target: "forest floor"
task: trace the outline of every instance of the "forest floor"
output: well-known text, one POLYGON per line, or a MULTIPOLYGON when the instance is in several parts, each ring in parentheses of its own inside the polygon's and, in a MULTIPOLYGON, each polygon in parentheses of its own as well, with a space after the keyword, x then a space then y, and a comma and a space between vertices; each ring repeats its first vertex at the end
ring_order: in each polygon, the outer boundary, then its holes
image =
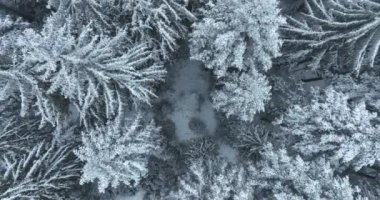
POLYGON ((190 139, 200 137, 209 137, 214 139, 219 146, 219 156, 223 157, 232 162, 236 162, 238 153, 236 150, 227 144, 223 143, 216 133, 218 124, 217 116, 210 100, 209 95, 211 88, 211 83, 212 79, 209 71, 205 70, 201 62, 186 59, 175 62, 174 69, 169 72, 168 77, 172 87, 161 96, 169 102, 170 102, 173 107, 172 112, 167 116, 175 123, 175 131, 176 139, 180 142, 185 142, 190 139))
POLYGON ((183 142, 192 138, 200 137, 206 135, 213 136, 217 126, 217 120, 211 103, 208 97, 210 88, 210 77, 207 71, 203 70, 201 63, 196 61, 188 60, 179 60, 174 65, 175 67, 169 72, 168 77, 171 86, 169 90, 163 93, 162 98, 169 102, 172 107, 172 112, 167 116, 175 123, 175 130, 176 138, 179 142, 183 142), (202 131, 191 128, 190 121, 196 121, 201 128, 205 129, 202 131))

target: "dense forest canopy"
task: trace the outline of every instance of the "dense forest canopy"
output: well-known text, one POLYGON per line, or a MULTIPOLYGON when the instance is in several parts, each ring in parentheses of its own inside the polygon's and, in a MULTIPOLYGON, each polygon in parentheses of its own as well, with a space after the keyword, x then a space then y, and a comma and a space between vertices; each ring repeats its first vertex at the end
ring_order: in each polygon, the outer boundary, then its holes
POLYGON ((0 200, 110 199, 115 200, 238 200, 270 199, 319 200, 380 200, 380 0, 0 0, 0 200))

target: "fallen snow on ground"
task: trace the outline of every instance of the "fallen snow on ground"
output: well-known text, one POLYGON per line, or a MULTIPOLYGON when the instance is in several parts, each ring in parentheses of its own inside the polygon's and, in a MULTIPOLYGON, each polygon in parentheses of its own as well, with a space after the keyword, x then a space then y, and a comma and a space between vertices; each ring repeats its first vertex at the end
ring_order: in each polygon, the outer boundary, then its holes
POLYGON ((190 60, 180 60, 175 62, 173 67, 169 71, 168 80, 171 84, 170 90, 169 88, 160 98, 166 99, 173 107, 173 112, 166 116, 174 122, 175 126, 176 137, 180 143, 193 138, 207 136, 195 133, 189 128, 189 123, 192 118, 197 118, 205 124, 207 130, 206 131, 209 136, 213 136, 219 145, 219 156, 224 158, 232 163, 236 163, 238 160, 238 154, 237 150, 219 140, 215 134, 214 134, 217 127, 217 121, 214 109, 213 108, 212 103, 209 98, 210 88, 210 80, 211 78, 209 72, 203 69, 201 62, 190 60))
POLYGON ((180 60, 174 64, 175 68, 169 78, 171 78, 173 84, 171 89, 165 94, 165 98, 173 105, 174 109, 173 113, 170 114, 169 118, 175 123, 177 140, 182 141, 201 136, 191 131, 188 124, 190 119, 194 117, 199 119, 205 123, 207 131, 210 135, 214 134, 217 124, 215 114, 211 103, 209 97, 210 78, 208 73, 202 67, 200 62, 189 60, 180 60))

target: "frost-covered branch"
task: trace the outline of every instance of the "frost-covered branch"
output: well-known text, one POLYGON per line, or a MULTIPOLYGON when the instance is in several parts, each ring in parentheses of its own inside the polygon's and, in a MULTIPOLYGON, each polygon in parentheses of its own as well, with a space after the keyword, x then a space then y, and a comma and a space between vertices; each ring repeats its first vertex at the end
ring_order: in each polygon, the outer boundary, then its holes
POLYGON ((51 137, 51 129, 47 128, 43 129, 39 129, 39 120, 37 119, 16 117, 14 116, 6 116, 1 113, 0 122, 0 153, 5 154, 8 152, 24 152, 28 151, 30 147, 34 146, 33 142, 37 142, 47 137, 51 137))
MULTIPOLYGON (((1 60, 0 61, 0 65, 1 65, 7 61, 4 57, 10 56, 17 40, 17 35, 21 33, 23 29, 27 28, 30 24, 26 22, 21 19, 22 18, 17 18, 6 15, 3 19, 0 15, 0 56, 1 60)), ((11 58, 8 59, 10 62, 11 58)))
POLYGON ((67 197, 67 191, 72 187, 75 182, 74 180, 78 177, 79 173, 75 159, 70 158, 71 154, 71 149, 70 145, 64 145, 59 147, 53 142, 49 143, 41 142, 26 153, 15 154, 11 153, 3 154, 0 161, 0 168, 5 170, 0 170, 0 198, 6 200, 29 199, 57 199, 67 197))
POLYGON ((358 1, 346 0, 328 0, 324 1, 318 0, 305 0, 306 11, 298 18, 288 17, 288 24, 282 28, 284 33, 285 41, 284 50, 286 51, 284 59, 285 62, 298 64, 298 63, 311 69, 318 69, 322 68, 331 70, 340 73, 353 72, 358 74, 363 67, 368 68, 372 68, 376 65, 376 59, 380 45, 380 4, 372 0, 362 0, 358 1))

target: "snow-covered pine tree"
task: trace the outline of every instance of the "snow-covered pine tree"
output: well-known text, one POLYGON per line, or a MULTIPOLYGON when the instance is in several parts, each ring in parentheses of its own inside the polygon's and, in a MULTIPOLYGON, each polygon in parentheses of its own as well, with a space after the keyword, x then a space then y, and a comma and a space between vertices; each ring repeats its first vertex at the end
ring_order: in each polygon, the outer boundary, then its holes
POLYGON ((289 156, 286 150, 282 149, 278 150, 274 150, 271 144, 267 144, 267 150, 263 152, 263 159, 256 169, 250 165, 252 173, 256 174, 257 186, 257 191, 261 191, 262 193, 256 193, 258 199, 276 199, 281 200, 285 199, 304 200, 308 199, 313 200, 327 199, 342 200, 367 199, 360 196, 360 191, 358 187, 351 187, 348 177, 342 178, 334 175, 334 172, 329 163, 322 159, 316 161, 310 162, 303 161, 301 157, 298 156, 294 157, 289 156))
POLYGON ((293 105, 281 120, 282 128, 286 138, 292 140, 291 144, 292 148, 308 159, 324 156, 332 165, 336 169, 345 169, 348 167, 357 171, 366 166, 370 166, 380 161, 380 127, 377 113, 368 111, 364 99, 355 101, 350 95, 335 91, 333 87, 329 87, 321 94, 316 95, 310 104, 304 105, 293 105))
POLYGON ((157 49, 165 60, 178 47, 177 40, 185 38, 187 34, 186 22, 195 21, 195 17, 191 12, 186 9, 184 0, 83 0, 79 1, 73 0, 49 0, 48 6, 57 10, 54 16, 64 20, 68 16, 74 19, 74 26, 80 27, 93 20, 98 31, 109 34, 114 32, 118 27, 128 27, 128 36, 136 42, 142 42, 147 43, 149 47, 157 49))
POLYGON ((103 193, 109 185, 115 189, 122 183, 128 186, 133 187, 137 186, 148 171, 148 157, 160 150, 160 143, 159 130, 153 121, 147 124, 143 123, 140 114, 133 119, 120 124, 110 124, 82 134, 82 140, 83 144, 75 153, 81 161, 85 162, 80 183, 95 182, 97 179, 98 185, 98 190, 103 193))
POLYGON ((376 65, 376 59, 380 45, 380 19, 378 16, 380 12, 380 3, 376 0, 362 0, 358 1, 348 0, 304 0, 305 10, 299 17, 288 17, 288 24, 282 28, 285 39, 284 49, 286 52, 283 61, 294 64, 297 68, 319 69, 330 70, 339 73, 353 72, 358 74, 362 68, 373 67, 376 65))
POLYGON ((213 101, 213 105, 216 109, 221 111, 226 114, 227 117, 233 115, 244 121, 253 121, 254 117, 257 112, 263 111, 265 107, 265 103, 269 101, 271 96, 271 87, 265 76, 253 69, 252 73, 243 73, 240 75, 237 73, 231 74, 227 77, 222 79, 219 83, 222 85, 221 89, 216 89, 211 93, 211 97, 213 101))
POLYGON ((21 30, 26 28, 29 24, 21 19, 22 18, 17 18, 15 19, 9 15, 3 16, 0 13, 0 56, 1 60, 0 63, 4 63, 5 58, 3 57, 8 56, 11 54, 13 45, 16 43, 17 37, 15 37, 16 34, 20 34, 21 30))
POLYGON ((164 199, 173 200, 192 200, 196 199, 209 200, 220 199, 243 200, 248 200, 252 198, 252 185, 254 180, 248 177, 244 167, 240 165, 233 165, 224 160, 218 159, 208 159, 204 160, 195 161, 189 168, 189 172, 181 177, 178 190, 174 191, 167 197, 164 199))
POLYGON ((215 140, 215 138, 209 137, 200 137, 202 138, 197 138, 189 139, 183 146, 183 151, 182 153, 187 162, 192 162, 193 160, 206 159, 216 157, 218 154, 219 147, 215 140))
POLYGON ((145 198, 150 199, 163 199, 177 186, 178 182, 178 175, 183 173, 181 172, 186 169, 181 167, 185 165, 180 164, 179 157, 174 159, 162 159, 152 156, 149 160, 148 166, 149 172, 140 183, 141 188, 147 192, 145 198))
POLYGON ((272 137, 272 133, 270 127, 263 124, 259 124, 250 122, 240 121, 240 120, 229 124, 227 128, 227 137, 230 141, 233 146, 238 149, 241 155, 245 158, 249 158, 257 160, 261 157, 261 154, 265 147, 272 137))
POLYGON ((266 71, 271 68, 272 64, 271 59, 280 55, 280 50, 281 42, 277 30, 284 20, 279 14, 279 10, 277 7, 278 2, 274 0, 263 1, 259 0, 232 0, 230 1, 222 0, 216 2, 215 6, 212 6, 210 10, 206 11, 202 20, 193 24, 193 31, 190 36, 190 50, 192 58, 203 62, 208 69, 212 69, 214 74, 219 78, 227 75, 228 70, 235 70, 247 72, 253 69, 266 71))
POLYGON ((0 71, 0 75, 3 79, 1 87, 2 93, 2 99, 6 99, 15 92, 19 94, 22 102, 21 115, 25 114, 27 110, 35 107, 38 111, 32 111, 42 116, 42 122, 49 122, 56 125, 60 115, 66 113, 70 104, 75 106, 80 114, 81 121, 87 125, 89 116, 104 120, 113 118, 119 114, 118 112, 125 103, 131 99, 148 103, 151 96, 155 96, 150 85, 163 78, 165 71, 162 66, 155 64, 151 50, 144 44, 132 44, 125 40, 126 33, 121 29, 115 37, 109 37, 102 35, 93 35, 91 24, 83 28, 78 36, 74 36, 70 31, 69 24, 57 28, 53 18, 49 18, 40 33, 30 29, 25 30, 18 40, 19 54, 14 55, 15 59, 13 65, 0 71))
POLYGON ((73 156, 71 150, 71 145, 58 145, 53 141, 51 142, 45 142, 35 143, 33 148, 26 152, 7 152, 3 154, 0 163, 0 199, 5 200, 30 199, 49 199, 53 200, 60 199, 67 199, 69 196, 69 189, 71 189, 79 176, 79 171, 76 160, 73 156))

